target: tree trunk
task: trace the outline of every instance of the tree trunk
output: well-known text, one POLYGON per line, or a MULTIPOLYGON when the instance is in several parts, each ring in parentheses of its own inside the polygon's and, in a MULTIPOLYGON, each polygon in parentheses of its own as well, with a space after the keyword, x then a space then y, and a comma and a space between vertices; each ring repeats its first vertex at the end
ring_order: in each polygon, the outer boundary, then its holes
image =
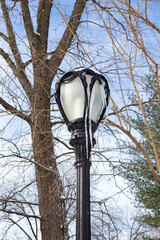
MULTIPOLYGON (((41 231, 43 240, 62 240, 66 239, 67 231, 65 223, 64 216, 63 202, 61 197, 62 193, 62 186, 58 172, 56 164, 56 159, 54 155, 53 146, 53 142, 51 125, 50 120, 50 86, 48 78, 48 74, 47 70, 42 69, 36 71, 35 76, 35 83, 34 87, 35 91, 33 98, 34 99, 32 104, 33 112, 32 117, 34 124, 32 128, 33 152, 34 152, 35 168, 37 184, 39 201, 39 209, 41 217, 41 231)), ((34 69, 38 69, 38 67, 34 69)))

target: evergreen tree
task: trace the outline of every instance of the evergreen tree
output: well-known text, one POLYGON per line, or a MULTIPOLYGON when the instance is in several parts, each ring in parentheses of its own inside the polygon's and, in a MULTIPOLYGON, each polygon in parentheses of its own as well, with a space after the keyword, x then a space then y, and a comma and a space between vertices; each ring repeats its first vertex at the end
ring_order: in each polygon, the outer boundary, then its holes
MULTIPOLYGON (((135 195, 135 199, 139 207, 143 207, 145 210, 142 215, 137 217, 137 220, 145 227, 160 228, 160 186, 159 181, 152 174, 148 168, 147 162, 142 154, 138 148, 132 145, 129 149, 130 156, 132 156, 131 165, 127 166, 125 177, 128 179, 131 184, 132 193, 135 195)), ((159 117, 160 115, 160 107, 158 101, 158 93, 156 87, 156 82, 153 76, 147 76, 144 85, 143 89, 145 93, 143 97, 150 99, 144 102, 144 107, 146 116, 149 121, 150 127, 154 135, 155 142, 159 155, 160 153, 160 149, 159 145, 160 141, 160 133, 159 135, 160 125, 159 117)), ((152 161, 156 167, 156 161, 154 155, 153 150, 142 115, 137 111, 132 120, 134 127, 138 133, 141 137, 141 145, 146 149, 149 156, 152 161)), ((145 235, 143 239, 160 239, 160 238, 151 238, 145 235)), ((132 103, 136 99, 132 96, 132 103)))

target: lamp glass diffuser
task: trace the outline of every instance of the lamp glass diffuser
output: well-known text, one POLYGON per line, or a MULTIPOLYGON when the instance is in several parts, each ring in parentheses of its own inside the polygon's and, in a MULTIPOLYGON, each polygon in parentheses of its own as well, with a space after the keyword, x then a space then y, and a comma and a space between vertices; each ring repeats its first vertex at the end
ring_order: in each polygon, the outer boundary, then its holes
POLYGON ((84 86, 80 78, 81 77, 76 77, 74 80, 70 81, 66 81, 61 83, 60 92, 60 101, 66 116, 67 117, 69 122, 74 121, 80 118, 84 118, 85 111, 86 105, 86 100, 89 104, 88 103, 89 111, 89 119, 94 121, 95 123, 98 122, 99 116, 100 116, 105 104, 106 98, 106 96, 103 83, 101 85, 97 79, 92 86, 92 90, 90 91, 92 83, 92 80, 93 76, 89 74, 85 74, 86 80, 86 87, 84 87, 84 86))
POLYGON ((98 122, 99 117, 101 114, 102 110, 103 110, 106 99, 106 97, 104 89, 104 85, 100 85, 100 83, 96 80, 93 86, 91 93, 89 93, 90 86, 92 77, 94 77, 91 75, 86 75, 86 78, 88 86, 87 91, 88 89, 89 106, 89 118, 95 122, 98 122))
POLYGON ((85 96, 84 89, 83 85, 79 77, 78 77, 72 81, 68 82, 64 82, 61 84, 60 93, 60 97, 61 103, 67 118, 68 118, 69 122, 79 118, 82 118, 84 113, 85 96))

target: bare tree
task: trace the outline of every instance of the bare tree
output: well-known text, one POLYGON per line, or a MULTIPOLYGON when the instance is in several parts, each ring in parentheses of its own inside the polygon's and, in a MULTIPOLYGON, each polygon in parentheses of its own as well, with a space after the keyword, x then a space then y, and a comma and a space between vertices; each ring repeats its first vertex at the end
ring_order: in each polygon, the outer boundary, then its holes
POLYGON ((41 230, 43 240, 60 239, 65 239, 67 235, 67 230, 63 213, 63 203, 61 198, 62 192, 62 187, 58 172, 53 146, 52 127, 50 119, 51 86, 54 78, 66 53, 70 46, 80 23, 80 19, 87 1, 81 0, 77 0, 74 5, 65 30, 62 36, 54 50, 48 59, 48 43, 49 29, 51 14, 51 8, 56 5, 51 1, 41 0, 32 4, 32 2, 22 0, 13 4, 4 0, 1 0, 1 19, 3 18, 4 29, 0 33, 2 45, 5 44, 0 50, 0 55, 7 64, 10 70, 8 72, 0 67, 11 81, 11 87, 1 81, 2 86, 12 92, 13 98, 18 98, 11 88, 13 84, 18 87, 21 94, 20 98, 25 103, 27 110, 24 110, 22 105, 17 107, 8 102, 5 96, 0 98, 0 103, 6 111, 19 117, 27 122, 31 128, 34 160, 35 165, 36 179, 38 190, 38 202, 40 214, 41 230), (22 39, 20 35, 17 36, 17 29, 13 22, 16 16, 16 11, 20 14, 23 27, 23 33, 26 39, 22 39), (25 62, 22 55, 21 47, 18 43, 20 39, 25 44, 30 58, 25 62), (32 64, 32 82, 29 77, 25 71, 29 63, 32 64), (36 9, 34 13, 32 11, 32 7, 36 9), (33 19, 33 15, 37 19, 33 19), (33 6, 35 3, 37 6, 33 6))
POLYGON ((158 57, 153 46, 159 47, 158 39, 160 31, 158 24, 154 23, 152 16, 153 11, 156 15, 156 11, 159 7, 159 2, 155 1, 152 2, 148 1, 138 1, 135 5, 130 1, 125 0, 123 1, 120 0, 114 1, 109 2, 93 1, 96 11, 111 42, 113 52, 116 75, 115 77, 119 86, 119 93, 122 101, 119 105, 117 101, 111 95, 111 99, 118 121, 118 122, 113 121, 110 119, 105 123, 115 127, 127 135, 141 151, 148 163, 150 171, 156 178, 160 179, 160 162, 157 149, 158 148, 152 130, 145 113, 143 105, 147 102, 154 101, 154 98, 148 98, 146 93, 141 94, 143 81, 146 81, 146 73, 152 73, 156 80, 157 95, 160 102, 159 77, 158 57), (133 115, 132 111, 137 107, 139 108, 139 112, 143 117, 146 127, 148 133, 148 137, 151 142, 155 158, 153 162, 149 156, 146 149, 142 146, 137 136, 135 136, 133 128, 131 124, 131 119, 133 115), (126 90, 135 93, 137 97, 132 103, 126 103, 129 101, 128 97, 125 93, 126 90), (146 33, 150 36, 146 42, 146 33), (157 168, 153 167, 156 163, 157 168), (142 98, 146 98, 145 102, 142 98))

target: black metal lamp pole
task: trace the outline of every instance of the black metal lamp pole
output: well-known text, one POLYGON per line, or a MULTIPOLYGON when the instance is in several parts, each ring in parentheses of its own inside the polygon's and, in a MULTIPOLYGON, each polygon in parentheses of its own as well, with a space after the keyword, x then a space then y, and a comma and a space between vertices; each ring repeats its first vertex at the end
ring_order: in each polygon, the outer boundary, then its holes
POLYGON ((91 238, 91 233, 90 212, 90 167, 91 163, 89 159, 86 159, 86 144, 84 143, 79 143, 74 146, 75 153, 77 162, 76 160, 75 164, 77 171, 77 206, 76 210, 77 214, 76 219, 76 240, 85 240, 83 239, 90 240, 91 238))
POLYGON ((89 69, 81 68, 67 73, 63 76, 61 80, 57 83, 56 88, 56 100, 62 115, 68 127, 68 129, 72 134, 70 145, 74 148, 76 160, 75 162, 75 166, 77 170, 77 196, 76 219, 76 240, 91 240, 91 231, 90 208, 90 165, 91 167, 90 155, 92 146, 96 143, 93 135, 96 130, 98 125, 102 118, 108 105, 109 95, 109 89, 107 81, 102 75, 93 71, 89 69))
POLYGON ((90 158, 91 146, 91 140, 94 145, 95 140, 93 137, 93 132, 95 132, 97 128, 97 125, 93 122, 91 122, 92 127, 91 131, 92 135, 91 134, 92 139, 89 139, 88 143, 86 145, 86 142, 85 123, 80 121, 78 122, 72 123, 69 127, 69 131, 72 132, 72 137, 70 143, 74 148, 75 154, 76 159, 75 166, 77 170, 77 197, 76 218, 76 240, 91 240, 91 230, 90 209, 90 169, 91 163, 90 158))

